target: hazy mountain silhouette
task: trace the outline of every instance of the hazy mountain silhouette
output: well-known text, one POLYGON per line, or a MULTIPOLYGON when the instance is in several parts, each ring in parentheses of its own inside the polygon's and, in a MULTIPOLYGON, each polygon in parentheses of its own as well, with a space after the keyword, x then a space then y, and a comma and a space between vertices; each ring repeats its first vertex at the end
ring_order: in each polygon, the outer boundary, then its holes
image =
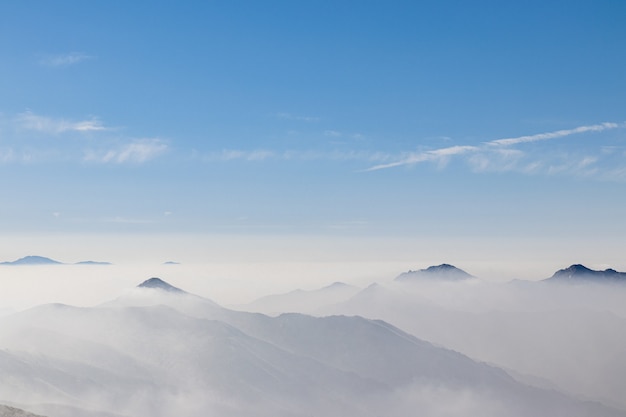
POLYGON ((81 416, 94 416, 103 412, 126 415, 163 417, 173 415, 188 417, 200 415, 302 417, 308 415, 375 417, 381 415, 398 417, 425 410, 434 415, 442 414, 450 405, 492 416, 566 415, 573 417, 622 417, 626 414, 595 403, 579 401, 556 392, 529 387, 516 381, 502 370, 417 338, 385 322, 354 316, 332 316, 319 318, 298 314, 285 314, 275 317, 229 310, 199 296, 185 292, 158 278, 151 278, 113 301, 93 308, 78 307, 56 304, 43 305, 0 319, 0 393, 22 404, 34 403, 79 408, 81 416))
POLYGON ((424 281, 458 281, 475 278, 473 276, 462 270, 450 264, 443 264, 435 266, 431 266, 425 269, 414 271, 409 271, 401 274, 394 280, 401 282, 424 281))
POLYGON ((77 265, 111 265, 113 264, 109 262, 97 261, 81 261, 74 264, 77 265))
POLYGON ((1 262, 0 265, 57 265, 63 263, 46 257, 38 256, 30 255, 32 256, 26 256, 21 258, 14 261, 9 261, 1 262))

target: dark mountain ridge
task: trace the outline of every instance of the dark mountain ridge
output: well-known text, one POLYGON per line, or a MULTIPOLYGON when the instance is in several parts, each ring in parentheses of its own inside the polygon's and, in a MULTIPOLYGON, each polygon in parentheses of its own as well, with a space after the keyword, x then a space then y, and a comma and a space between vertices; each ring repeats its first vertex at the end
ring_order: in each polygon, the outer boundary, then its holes
POLYGON ((143 282, 136 287, 141 288, 148 288, 164 290, 164 291, 178 293, 186 293, 184 290, 177 288, 157 277, 153 277, 143 282))
POLYGON ((617 271, 613 269, 609 268, 605 270, 593 270, 581 264, 574 264, 567 268, 555 272, 553 276, 544 280, 545 282, 572 283, 617 283, 626 284, 626 273, 617 271))

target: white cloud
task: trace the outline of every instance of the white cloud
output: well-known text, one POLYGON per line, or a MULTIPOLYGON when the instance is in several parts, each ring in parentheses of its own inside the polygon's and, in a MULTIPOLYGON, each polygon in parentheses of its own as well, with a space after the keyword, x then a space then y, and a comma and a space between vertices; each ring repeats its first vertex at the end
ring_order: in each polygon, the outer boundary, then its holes
POLYGON ((14 161, 16 159, 16 155, 13 149, 9 148, 5 149, 0 149, 0 163, 6 163, 14 161))
POLYGON ((582 177, 595 175, 600 173, 599 168, 595 163, 598 162, 598 158, 594 156, 581 155, 562 155, 560 158, 547 166, 547 173, 551 175, 567 173, 582 177))
POLYGON ((75 121, 38 115, 30 111, 26 111, 17 115, 17 121, 19 126, 24 129, 37 131, 52 134, 58 134, 66 132, 82 132, 80 133, 108 130, 97 118, 92 118, 85 120, 75 121))
POLYGON ((42 65, 55 68, 66 67, 77 64, 83 61, 94 58, 92 56, 82 53, 72 52, 72 53, 53 55, 47 56, 41 59, 39 62, 42 65))
MULTIPOLYGON (((466 161, 476 171, 517 171, 527 173, 533 173, 539 171, 544 167, 548 167, 546 172, 549 174, 565 172, 580 175, 588 176, 597 173, 598 169, 590 166, 598 161, 597 157, 587 156, 582 159, 574 158, 558 164, 550 163, 550 158, 554 159, 555 155, 537 154, 531 155, 509 147, 520 144, 561 138, 576 134, 596 132, 626 127, 626 123, 612 123, 606 122, 594 125, 580 126, 575 128, 518 137, 498 139, 486 142, 478 146, 453 146, 427 151, 410 153, 396 161, 372 166, 364 171, 373 171, 407 165, 412 165, 429 161, 438 163, 440 167, 445 166, 450 157, 458 155, 468 155, 466 161), (531 156, 535 157, 536 161, 523 160, 531 156)), ((603 147, 602 152, 607 153, 608 147, 603 147)))
POLYGON ((509 138, 499 139, 487 142, 488 145, 495 145, 508 146, 523 143, 539 141, 560 138, 576 134, 588 132, 600 132, 609 129, 619 128, 625 126, 615 123, 606 123, 584 126, 580 126, 575 128, 531 135, 509 138))
POLYGON ((516 169, 520 161, 526 154, 523 152, 515 149, 505 148, 493 148, 495 149, 484 150, 480 152, 477 152, 469 157, 467 161, 474 171, 478 172, 497 171, 508 171, 516 169))
POLYGON ((390 163, 377 165, 367 169, 364 171, 373 171, 405 165, 411 165, 428 161, 436 161, 445 164, 449 157, 479 150, 480 148, 473 146, 453 146, 429 151, 413 153, 408 154, 406 157, 398 161, 390 163))
POLYGON ((117 148, 104 151, 95 151, 91 150, 87 152, 84 158, 85 161, 91 161, 103 163, 113 163, 117 164, 128 163, 143 163, 160 155, 168 150, 168 146, 162 139, 140 139, 120 146, 117 148))

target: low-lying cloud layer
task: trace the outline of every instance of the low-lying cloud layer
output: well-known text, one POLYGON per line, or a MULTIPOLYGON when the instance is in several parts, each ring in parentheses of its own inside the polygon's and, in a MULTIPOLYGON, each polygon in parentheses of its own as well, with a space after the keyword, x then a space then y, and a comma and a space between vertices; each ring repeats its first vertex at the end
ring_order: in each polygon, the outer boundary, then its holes
POLYGON ((0 318, 0 378, 2 401, 19 405, 26 409, 51 416, 198 416, 213 413, 226 416, 299 416, 312 415, 345 416, 403 416, 417 412, 425 416, 512 415, 625 416, 626 408, 618 392, 624 381, 619 352, 624 347, 624 311, 604 287, 563 287, 540 283, 488 285, 470 276, 458 281, 412 282, 406 280, 364 288, 335 284, 321 291, 295 292, 282 296, 284 309, 289 298, 298 299, 298 304, 310 310, 317 307, 319 318, 294 313, 272 317, 225 309, 212 301, 176 289, 159 280, 152 280, 96 307, 75 307, 59 304, 44 305, 0 318), (389 321, 399 327, 380 321, 342 315, 326 316, 327 312, 356 314, 389 321), (501 369, 473 360, 448 348, 511 370, 513 378, 501 369), (577 299, 585 309, 570 309, 577 299), (604 368, 607 359, 613 361, 611 370, 604 368), (316 299, 315 303, 302 303, 308 298, 316 299), (579 399, 593 398, 596 402, 584 402, 579 399))

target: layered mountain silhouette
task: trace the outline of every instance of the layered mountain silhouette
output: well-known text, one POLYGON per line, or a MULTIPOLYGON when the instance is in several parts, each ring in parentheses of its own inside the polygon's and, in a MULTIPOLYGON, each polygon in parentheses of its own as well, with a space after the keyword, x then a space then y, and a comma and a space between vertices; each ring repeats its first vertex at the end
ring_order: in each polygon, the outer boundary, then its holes
POLYGON ((151 278, 113 301, 91 308, 80 308, 57 304, 44 305, 0 319, 0 394, 17 403, 47 405, 57 415, 97 416, 104 413, 126 416, 195 416, 199 415, 304 417, 310 415, 341 416, 404 416, 424 411, 432 416, 457 407, 462 410, 490 410, 489 414, 510 416, 547 415, 622 417, 626 414, 596 403, 578 401, 563 394, 522 385, 502 370, 417 338, 383 321, 353 316, 314 317, 293 313, 272 317, 226 309, 207 299, 181 290, 158 278, 151 278))
POLYGON ((435 266, 431 266, 425 269, 421 269, 416 271, 409 271, 401 274, 394 280, 401 282, 432 281, 459 281, 475 278, 466 272, 450 264, 442 264, 435 266))

